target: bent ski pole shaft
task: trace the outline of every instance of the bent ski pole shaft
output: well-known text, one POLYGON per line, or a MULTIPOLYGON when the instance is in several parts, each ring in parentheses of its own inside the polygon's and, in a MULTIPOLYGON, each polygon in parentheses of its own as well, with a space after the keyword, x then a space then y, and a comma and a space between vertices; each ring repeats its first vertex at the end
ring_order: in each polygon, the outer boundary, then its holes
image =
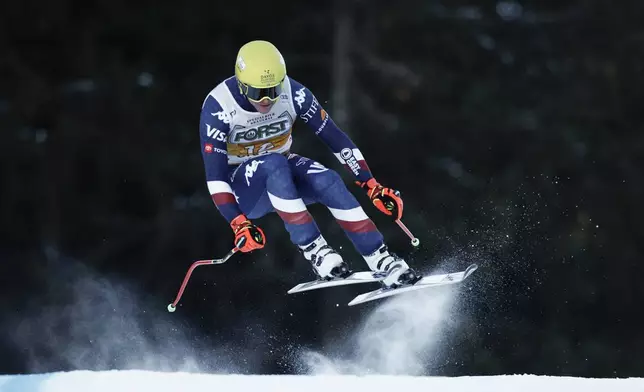
POLYGON ((167 310, 170 312, 174 312, 179 301, 183 294, 189 280, 193 272, 198 266, 207 265, 223 264, 234 254, 239 251, 239 247, 235 247, 228 252, 223 258, 219 259, 200 260, 196 261, 191 265, 186 274, 182 283, 175 299, 172 303, 168 305, 167 310))
POLYGON ((411 232, 402 221, 398 219, 398 220, 395 221, 398 225, 406 234, 411 240, 411 245, 415 247, 419 246, 419 239, 412 234, 411 232))

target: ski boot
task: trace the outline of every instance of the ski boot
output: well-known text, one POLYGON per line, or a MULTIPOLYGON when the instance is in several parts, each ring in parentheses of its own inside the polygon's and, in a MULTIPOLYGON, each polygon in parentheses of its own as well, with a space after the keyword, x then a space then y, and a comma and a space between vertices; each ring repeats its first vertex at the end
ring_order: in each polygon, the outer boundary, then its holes
POLYGON ((370 269, 375 272, 383 273, 385 277, 381 282, 386 288, 394 288, 402 286, 413 285, 423 277, 418 274, 401 258, 394 254, 389 252, 386 245, 382 245, 380 248, 370 255, 363 256, 370 269))
POLYGON ((305 258, 312 264, 315 274, 324 280, 342 279, 348 277, 352 272, 339 254, 327 244, 326 240, 320 235, 317 239, 307 245, 299 246, 300 250, 305 258))

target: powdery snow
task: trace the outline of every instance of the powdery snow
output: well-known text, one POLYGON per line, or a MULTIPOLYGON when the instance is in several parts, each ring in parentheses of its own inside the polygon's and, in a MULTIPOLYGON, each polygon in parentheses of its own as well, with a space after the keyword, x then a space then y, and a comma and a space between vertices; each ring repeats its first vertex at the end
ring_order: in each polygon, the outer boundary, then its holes
POLYGON ((127 371, 75 371, 44 374, 0 376, 0 392, 140 392, 145 391, 164 392, 187 391, 212 391, 313 392, 366 391, 370 392, 387 391, 436 391, 447 392, 458 391, 469 392, 473 391, 482 392, 552 392, 565 391, 604 392, 610 390, 624 392, 644 392, 644 378, 612 379, 586 379, 582 378, 524 375, 487 376, 473 377, 455 377, 369 376, 326 376, 236 375, 226 375, 187 373, 175 373, 129 370, 127 371))

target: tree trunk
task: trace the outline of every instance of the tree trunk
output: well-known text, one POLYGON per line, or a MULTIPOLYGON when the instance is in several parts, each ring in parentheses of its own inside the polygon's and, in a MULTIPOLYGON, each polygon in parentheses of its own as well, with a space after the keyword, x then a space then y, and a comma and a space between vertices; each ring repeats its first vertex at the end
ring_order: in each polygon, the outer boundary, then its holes
POLYGON ((334 121, 341 127, 348 128, 350 124, 350 119, 349 94, 351 75, 351 45, 352 31, 351 2, 348 0, 336 0, 334 10, 335 30, 333 56, 332 95, 332 108, 334 121))

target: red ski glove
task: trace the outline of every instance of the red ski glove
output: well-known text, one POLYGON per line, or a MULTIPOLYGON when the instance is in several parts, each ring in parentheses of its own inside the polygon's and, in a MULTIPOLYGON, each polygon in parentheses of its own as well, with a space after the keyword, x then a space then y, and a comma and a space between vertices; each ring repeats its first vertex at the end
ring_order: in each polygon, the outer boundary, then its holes
POLYGON ((390 188, 384 187, 373 178, 372 178, 365 182, 355 182, 361 187, 366 190, 368 196, 372 202, 381 212, 398 220, 402 218, 403 208, 403 202, 400 196, 400 192, 390 188))
POLYGON ((261 228, 253 224, 247 219, 245 215, 241 214, 231 221, 230 225, 235 234, 235 243, 241 252, 250 252, 254 250, 263 248, 265 244, 265 235, 261 228))

